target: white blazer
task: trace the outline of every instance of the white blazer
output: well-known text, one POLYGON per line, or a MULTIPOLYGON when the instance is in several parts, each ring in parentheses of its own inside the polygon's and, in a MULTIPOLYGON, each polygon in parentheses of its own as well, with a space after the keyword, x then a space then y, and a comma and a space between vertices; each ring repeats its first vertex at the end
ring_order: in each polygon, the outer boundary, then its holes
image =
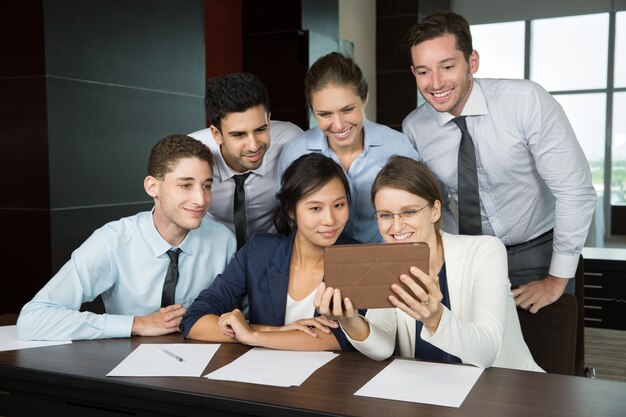
MULTIPOLYGON (((451 310, 445 307, 440 323, 436 331, 432 333, 424 326, 420 334, 423 339, 444 351, 460 358, 462 362, 480 367, 499 367, 544 372, 535 362, 523 338, 508 276, 506 248, 498 238, 490 236, 457 236, 442 232, 443 243, 451 310)), ((354 347, 364 354, 376 360, 383 360, 395 353, 404 357, 414 357, 416 321, 399 309, 369 309, 365 317, 370 325, 370 335, 363 341, 354 341, 347 335, 354 347)))

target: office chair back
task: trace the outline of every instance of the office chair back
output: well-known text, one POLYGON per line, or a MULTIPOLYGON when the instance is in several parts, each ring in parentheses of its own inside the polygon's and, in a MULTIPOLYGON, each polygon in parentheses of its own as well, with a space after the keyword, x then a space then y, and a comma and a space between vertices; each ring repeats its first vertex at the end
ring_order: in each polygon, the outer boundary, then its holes
POLYGON ((524 338, 535 360, 546 372, 571 375, 585 376, 584 355, 584 272, 583 260, 581 255, 576 273, 575 291, 576 295, 564 294, 554 303, 541 309, 538 313, 534 314, 522 309, 517 309, 524 338))

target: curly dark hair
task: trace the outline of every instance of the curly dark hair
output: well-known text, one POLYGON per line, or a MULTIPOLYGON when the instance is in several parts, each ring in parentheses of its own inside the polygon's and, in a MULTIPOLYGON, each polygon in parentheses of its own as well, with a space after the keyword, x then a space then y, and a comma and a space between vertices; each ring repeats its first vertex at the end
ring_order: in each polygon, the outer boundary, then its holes
POLYGON ((188 136, 181 134, 173 134, 167 136, 159 141, 152 149, 150 155, 147 168, 147 174, 159 180, 163 179, 165 175, 173 170, 179 159, 195 157, 207 162, 212 170, 213 166, 213 156, 208 147, 201 142, 188 136))

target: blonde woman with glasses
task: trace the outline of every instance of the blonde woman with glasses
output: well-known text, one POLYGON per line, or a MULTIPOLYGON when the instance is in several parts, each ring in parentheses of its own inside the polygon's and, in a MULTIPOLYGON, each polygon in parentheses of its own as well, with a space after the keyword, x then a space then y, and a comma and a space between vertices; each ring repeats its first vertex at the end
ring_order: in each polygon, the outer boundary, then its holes
POLYGON ((364 317, 359 315, 348 298, 342 299, 340 290, 320 285, 314 303, 325 318, 337 321, 353 346, 366 355, 377 360, 383 360, 394 354, 429 361, 470 364, 481 367, 493 366, 523 370, 540 371, 523 339, 507 272, 507 257, 505 247, 499 239, 491 236, 454 236, 441 231, 441 198, 437 182, 426 166, 410 158, 396 156, 391 158, 378 174, 373 184, 371 195, 379 230, 386 243, 426 242, 430 247, 429 271, 422 271, 415 267, 411 267, 411 276, 401 275, 398 282, 406 283, 411 292, 406 292, 397 284, 391 285, 389 299, 394 308, 370 309, 364 317), (425 289, 416 283, 421 282, 425 289))

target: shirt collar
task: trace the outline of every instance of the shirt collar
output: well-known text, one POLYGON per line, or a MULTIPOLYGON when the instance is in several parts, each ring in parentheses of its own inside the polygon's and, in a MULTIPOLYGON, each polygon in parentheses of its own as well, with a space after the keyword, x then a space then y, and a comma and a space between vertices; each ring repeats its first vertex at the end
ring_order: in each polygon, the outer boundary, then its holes
MULTIPOLYGON (((469 97, 461 113, 461 116, 471 116, 486 115, 488 111, 485 99, 479 83, 474 78, 472 89, 469 97)), ((451 120, 457 117, 447 112, 442 112, 444 113, 437 112, 437 118, 440 126, 443 126, 451 120)))
MULTIPOLYGON (((217 157, 215 159, 216 171, 218 175, 216 179, 222 182, 226 181, 233 177, 233 176, 238 175, 245 173, 235 171, 227 165, 224 159, 220 149, 218 148, 217 152, 213 154, 217 157)), ((251 172, 257 175, 264 176, 266 172, 266 164, 262 162, 258 169, 247 171, 245 172, 251 172)), ((268 148, 264 156, 264 162, 268 153, 270 148, 268 148)))
MULTIPOLYGON (((154 207, 150 212, 145 212, 146 215, 141 219, 141 227, 145 232, 145 237, 147 242, 151 249, 154 256, 158 257, 164 254, 173 247, 166 241, 165 241, 156 228, 153 218, 154 207)), ((192 255, 196 247, 196 238, 197 230, 189 230, 189 231, 184 239, 178 247, 183 252, 188 255, 192 255)))
POLYGON ((364 119, 363 127, 364 131, 364 149, 367 149, 369 147, 374 147, 383 145, 384 141, 383 140, 383 135, 378 134, 374 134, 375 127, 374 123, 366 119, 364 119))

